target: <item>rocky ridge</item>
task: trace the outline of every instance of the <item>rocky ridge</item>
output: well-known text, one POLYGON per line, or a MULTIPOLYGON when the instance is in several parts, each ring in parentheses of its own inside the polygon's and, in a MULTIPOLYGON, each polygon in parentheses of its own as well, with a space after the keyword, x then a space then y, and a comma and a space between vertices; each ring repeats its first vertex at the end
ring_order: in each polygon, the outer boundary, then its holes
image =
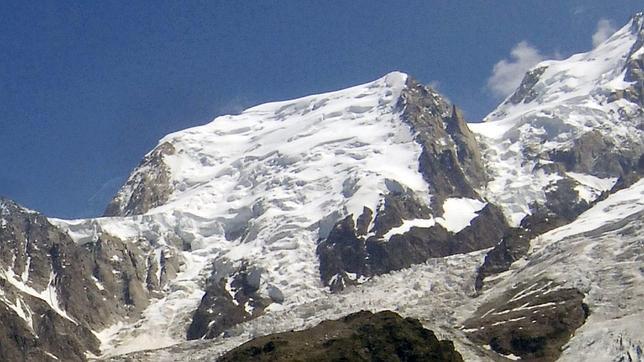
POLYGON ((100 355, 99 342, 93 332, 130 318, 136 319, 149 303, 149 299, 160 291, 161 282, 153 275, 160 268, 149 246, 144 243, 140 245, 128 243, 106 234, 90 242, 78 245, 65 233, 51 223, 45 217, 3 198, 0 202, 1 217, 0 234, 0 300, 4 309, 2 332, 7 337, 0 346, 0 360, 39 360, 56 358, 68 360, 84 360, 87 352, 100 355))

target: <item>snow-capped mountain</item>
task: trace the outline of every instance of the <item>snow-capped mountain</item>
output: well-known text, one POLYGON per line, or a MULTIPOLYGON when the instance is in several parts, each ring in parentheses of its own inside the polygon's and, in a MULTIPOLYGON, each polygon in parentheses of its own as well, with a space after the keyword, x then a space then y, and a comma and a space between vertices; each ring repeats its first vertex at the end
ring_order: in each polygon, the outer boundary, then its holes
POLYGON ((606 360, 642 359, 642 334, 635 321, 642 319, 641 231, 644 136, 644 15, 640 14, 594 50, 564 60, 543 62, 529 71, 518 89, 481 123, 466 123, 458 109, 405 73, 394 72, 372 82, 343 90, 252 107, 238 115, 217 117, 212 123, 167 135, 141 162, 106 209, 105 217, 79 220, 48 219, 7 200, 0 201, 0 314, 6 323, 0 330, 0 357, 33 360, 81 360, 95 356, 118 359, 130 352, 138 360, 181 360, 184 355, 208 360, 255 336, 306 327, 362 309, 390 309, 420 319, 443 338, 451 339, 466 360, 496 360, 505 358, 574 360, 580 356, 604 356, 606 360))
POLYGON ((642 116, 644 74, 642 64, 644 35, 643 18, 639 16, 589 53, 577 54, 560 61, 547 61, 540 63, 528 72, 518 89, 484 119, 485 123, 469 125, 483 137, 488 148, 487 155, 494 180, 487 185, 486 196, 509 209, 513 224, 517 225, 529 211, 529 204, 535 200, 545 201, 544 189, 555 180, 545 174, 535 174, 534 169, 546 170, 552 162, 562 163, 570 177, 577 181, 581 197, 590 202, 600 192, 611 188, 610 180, 637 169, 640 156, 644 150, 644 140, 642 132, 642 116))

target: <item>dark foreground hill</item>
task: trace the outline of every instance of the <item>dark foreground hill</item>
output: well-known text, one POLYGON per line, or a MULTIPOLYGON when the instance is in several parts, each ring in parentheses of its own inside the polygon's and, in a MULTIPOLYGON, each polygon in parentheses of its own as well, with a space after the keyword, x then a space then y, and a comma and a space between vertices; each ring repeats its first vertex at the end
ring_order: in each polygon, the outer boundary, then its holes
POLYGON ((417 361, 463 361, 462 356, 455 350, 452 341, 439 341, 432 331, 425 329, 417 319, 403 318, 394 312, 386 311, 375 313, 360 311, 337 320, 325 321, 312 328, 301 331, 281 333, 260 337, 246 343, 222 356, 218 361, 225 362, 260 361, 417 361))

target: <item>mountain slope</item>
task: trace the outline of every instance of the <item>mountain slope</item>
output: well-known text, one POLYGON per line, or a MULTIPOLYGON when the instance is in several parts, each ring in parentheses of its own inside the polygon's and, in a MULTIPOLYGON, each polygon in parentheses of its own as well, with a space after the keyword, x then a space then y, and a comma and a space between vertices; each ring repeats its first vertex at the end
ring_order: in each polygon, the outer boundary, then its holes
POLYGON ((209 124, 172 134, 161 140, 158 147, 145 157, 106 211, 121 216, 91 220, 55 221, 81 243, 105 233, 130 241, 147 240, 159 250, 171 250, 179 256, 183 271, 168 286, 169 292, 164 299, 154 301, 134 328, 125 326, 110 332, 118 354, 154 340, 158 345, 171 344, 186 337, 183 324, 170 326, 172 320, 190 321, 187 338, 212 338, 233 325, 266 313, 289 309, 303 301, 325 297, 327 284, 336 291, 371 277, 437 257, 489 247, 497 242, 506 226, 499 209, 482 201, 476 190, 486 178, 476 141, 456 108, 448 105, 438 94, 396 71, 374 82, 336 92, 258 106, 237 115, 220 117, 209 124), (347 253, 346 241, 338 231, 345 223, 359 224, 360 234, 351 239, 359 243, 347 253), (483 238, 474 236, 488 223, 501 225, 483 238), (418 231, 422 229, 441 236, 440 244, 418 231), (464 206, 470 210, 465 218, 454 211, 464 206))

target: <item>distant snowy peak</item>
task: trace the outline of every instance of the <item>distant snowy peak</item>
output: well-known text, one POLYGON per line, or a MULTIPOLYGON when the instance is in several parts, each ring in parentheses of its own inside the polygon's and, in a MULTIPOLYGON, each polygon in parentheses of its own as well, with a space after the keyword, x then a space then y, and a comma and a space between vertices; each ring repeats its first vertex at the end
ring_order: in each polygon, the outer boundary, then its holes
MULTIPOLYGON (((518 89, 511 95, 495 110, 485 118, 486 122, 504 121, 485 130, 488 137, 501 135, 529 115, 544 111, 555 106, 568 107, 585 107, 591 110, 608 110, 609 103, 624 100, 641 105, 642 60, 644 56, 644 16, 640 12, 626 25, 597 47, 589 52, 574 55, 564 60, 550 60, 539 63, 527 73, 518 89)), ((623 103, 617 106, 624 107, 623 103)))
POLYGON ((516 91, 506 99, 480 123, 468 125, 479 136, 490 181, 483 192, 484 197, 502 207, 513 225, 518 225, 525 216, 533 213, 534 204, 549 204, 562 196, 562 186, 579 195, 577 202, 589 201, 601 193, 601 189, 584 189, 585 185, 571 174, 586 175, 582 178, 596 177, 601 181, 592 185, 608 183, 643 168, 642 153, 644 149, 644 47, 644 15, 640 13, 633 17, 629 23, 591 51, 574 55, 564 60, 552 60, 541 62, 529 71, 516 91))

